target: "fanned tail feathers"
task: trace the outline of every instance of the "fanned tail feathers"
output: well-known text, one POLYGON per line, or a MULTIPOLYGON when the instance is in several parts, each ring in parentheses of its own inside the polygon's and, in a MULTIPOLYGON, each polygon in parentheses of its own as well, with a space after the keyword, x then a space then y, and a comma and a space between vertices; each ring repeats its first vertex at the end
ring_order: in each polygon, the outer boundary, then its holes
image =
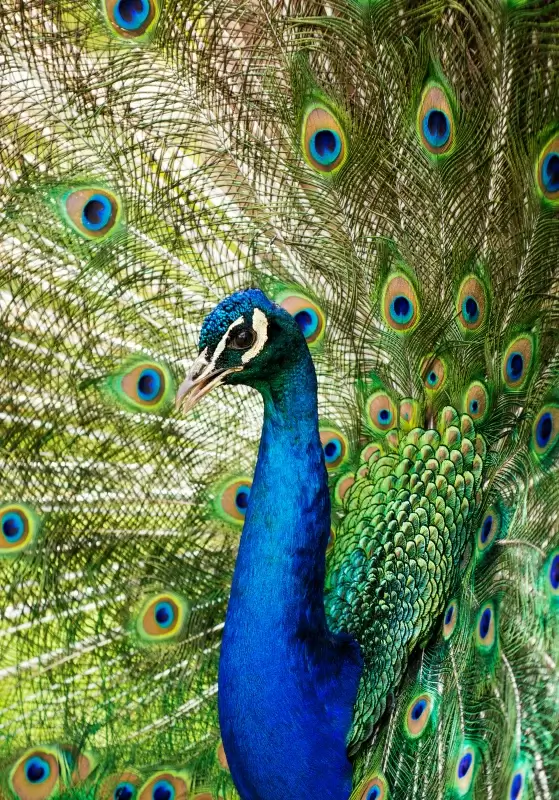
MULTIPOLYGON (((355 586, 366 586, 358 561, 378 520, 362 511, 355 526, 346 521, 361 478, 412 441, 415 430, 436 429, 456 468, 440 467, 461 538, 459 578, 435 628, 400 665, 400 688, 374 710, 360 694, 352 740, 356 798, 553 798, 559 793, 557 728, 559 547, 557 451, 559 428, 558 324, 559 180, 559 8, 555 2, 462 3, 348 2, 319 3, 141 2, 30 2, 0 6, 1 363, 0 454, 0 756, 2 796, 44 800, 59 791, 120 800, 235 797, 219 735, 216 704, 219 645, 234 560, 256 456, 261 417, 259 401, 247 389, 219 390, 185 420, 174 408, 174 395, 193 356, 202 319, 219 299, 240 287, 258 286, 298 318, 318 371, 321 431, 334 499, 327 593, 344 557, 353 558, 355 586)), ((414 445, 426 463, 439 446, 418 436, 414 445)), ((430 546, 418 527, 417 548, 430 546)))

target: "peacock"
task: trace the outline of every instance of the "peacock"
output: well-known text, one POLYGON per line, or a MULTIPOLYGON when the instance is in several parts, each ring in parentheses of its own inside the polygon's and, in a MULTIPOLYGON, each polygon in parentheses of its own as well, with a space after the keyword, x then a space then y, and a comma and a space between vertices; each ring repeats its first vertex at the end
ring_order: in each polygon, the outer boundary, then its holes
POLYGON ((0 0, 0 800, 555 800, 559 795, 559 119, 559 1, 538 0, 0 0))

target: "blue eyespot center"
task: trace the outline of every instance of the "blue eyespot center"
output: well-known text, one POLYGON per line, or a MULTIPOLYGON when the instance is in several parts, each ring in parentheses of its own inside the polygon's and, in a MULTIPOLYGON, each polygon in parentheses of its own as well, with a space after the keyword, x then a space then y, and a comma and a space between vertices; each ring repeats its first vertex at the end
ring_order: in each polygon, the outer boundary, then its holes
POLYGON ((557 590, 559 587, 559 553, 553 559, 551 565, 549 575, 550 582, 554 590, 557 590))
POLYGON ((472 753, 466 753, 462 758, 459 763, 458 768, 458 778, 460 779, 464 778, 467 774, 472 764, 472 753))
POLYGON ((16 512, 8 512, 2 516, 2 532, 5 538, 11 543, 15 543, 21 539, 25 532, 25 524, 20 514, 16 512))
POLYGON ((479 624, 479 635, 482 640, 486 638, 489 632, 490 625, 492 616, 491 609, 486 608, 482 614, 479 624))
POLYGON ((464 300, 462 304, 462 312, 464 319, 468 322, 472 323, 476 322, 479 316, 479 307, 477 301, 471 296, 467 296, 464 300))
POLYGON ((106 196, 101 194, 94 194, 84 206, 82 212, 82 223, 85 228, 92 231, 98 231, 104 228, 110 220, 112 212, 112 204, 106 196))
POLYGON ((378 420, 380 424, 385 425, 389 424, 392 420, 393 415, 390 409, 381 409, 378 414, 378 420))
POLYGON ((446 625, 450 624, 452 620, 454 612, 454 607, 452 604, 447 610, 444 621, 446 625))
POLYGON ((368 792, 366 798, 366 800, 377 800, 380 796, 380 788, 377 786, 373 786, 368 792))
POLYGON ((479 404, 478 400, 474 399, 470 402, 470 412, 473 414, 477 413, 477 412, 479 408, 479 404))
POLYGON ((152 800, 173 800, 175 793, 174 788, 169 781, 163 780, 158 782, 157 782, 153 788, 152 795, 152 800))
POLYGON ((44 782, 50 775, 50 766, 46 760, 38 756, 34 756, 27 761, 25 765, 25 774, 27 779, 30 783, 37 784, 44 782))
POLYGON ((549 152, 545 158, 542 167, 542 181, 546 190, 553 193, 559 191, 559 154, 556 152, 549 152))
POLYGON ((515 382, 519 381, 522 376, 524 368, 524 360, 522 354, 518 352, 512 352, 507 361, 506 369, 507 375, 511 381, 515 382))
POLYGON ((550 440, 553 429, 553 419, 551 413, 545 412, 538 421, 536 428, 536 437, 537 445, 542 448, 546 447, 550 440))
POLYGON ((306 308, 296 313, 294 317, 304 337, 307 339, 315 334, 319 325, 319 319, 317 313, 311 308, 306 308))
POLYGON ((250 491, 248 487, 243 486, 238 488, 235 497, 235 504, 237 509, 240 513, 245 514, 248 506, 250 491))
POLYGON ((116 5, 114 10, 115 20, 119 26, 126 30, 134 31, 141 27, 147 20, 150 12, 150 7, 149 0, 120 0, 116 5))
POLYGON ((323 447, 326 462, 331 463, 337 460, 340 456, 342 452, 342 445, 338 440, 334 439, 330 439, 323 447))
POLYGON ((433 370, 431 370, 427 376, 427 380, 430 386, 434 386, 438 383, 438 378, 437 373, 433 370))
POLYGON ((118 784, 113 793, 113 800, 131 800, 134 793, 134 787, 131 783, 127 782, 123 782, 118 784))
POLYGON ((431 146, 435 148, 439 148, 443 146, 447 143, 450 136, 450 123, 446 114, 441 109, 431 109, 424 117, 422 126, 424 137, 431 146))
POLYGON ((393 320, 399 324, 404 324, 410 321, 413 315, 413 305, 407 297, 403 295, 398 295, 393 298, 390 307, 390 314, 393 320))
POLYGON ((517 773, 514 777, 511 784, 510 795, 511 800, 518 800, 522 787, 523 782, 521 773, 517 773))
POLYGON ((138 379, 137 387, 139 397, 146 402, 153 401, 157 397, 161 390, 161 377, 158 372, 151 368, 147 368, 142 371, 138 379))
POLYGON ((155 619, 161 628, 167 628, 174 622, 174 611, 170 603, 166 601, 161 602, 157 603, 154 613, 155 619))
POLYGON ((421 716, 425 710, 427 703, 425 699, 421 699, 414 705, 411 711, 411 716, 412 720, 417 721, 421 716))
POLYGON ((342 145, 341 137, 336 131, 329 129, 322 129, 315 132, 312 136, 310 142, 310 148, 311 156, 319 163, 326 166, 330 165, 335 162, 341 153, 342 145))
POLYGON ((493 523, 493 519, 492 515, 488 515, 483 522, 482 525, 480 537, 482 543, 485 543, 490 535, 493 523))

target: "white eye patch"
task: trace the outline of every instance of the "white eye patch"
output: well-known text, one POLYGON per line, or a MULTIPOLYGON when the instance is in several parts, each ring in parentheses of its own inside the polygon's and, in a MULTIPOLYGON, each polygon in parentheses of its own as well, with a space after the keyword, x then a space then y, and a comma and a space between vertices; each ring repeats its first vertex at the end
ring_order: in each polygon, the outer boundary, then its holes
POLYGON ((267 339, 267 335, 268 323, 265 315, 259 308, 254 308, 252 325, 253 329, 256 334, 256 340, 250 349, 243 353, 243 354, 241 359, 244 365, 254 358, 265 346, 267 339))
MULTIPOLYGON (((268 323, 265 315, 260 309, 255 308, 253 314, 253 329, 256 334, 256 340, 249 350, 243 353, 241 359, 244 365, 261 352, 267 340, 267 333, 268 323)), ((244 317, 241 316, 230 325, 214 350, 213 356, 204 373, 208 373, 213 372, 216 363, 226 347, 230 333, 237 327, 245 323, 244 317)))
POLYGON ((244 323, 244 319, 242 316, 233 321, 217 345, 213 354, 213 356, 209 365, 208 372, 213 371, 216 363, 223 352, 225 350, 230 332, 236 327, 244 323))

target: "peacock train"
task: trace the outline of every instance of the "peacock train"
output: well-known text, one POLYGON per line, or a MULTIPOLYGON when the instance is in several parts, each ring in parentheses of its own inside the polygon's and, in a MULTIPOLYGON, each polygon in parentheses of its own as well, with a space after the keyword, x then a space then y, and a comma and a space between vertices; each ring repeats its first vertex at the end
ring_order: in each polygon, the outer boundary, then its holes
POLYGON ((559 796, 559 49, 559 0, 29 0, 0 0, 0 800, 553 800, 559 796))

